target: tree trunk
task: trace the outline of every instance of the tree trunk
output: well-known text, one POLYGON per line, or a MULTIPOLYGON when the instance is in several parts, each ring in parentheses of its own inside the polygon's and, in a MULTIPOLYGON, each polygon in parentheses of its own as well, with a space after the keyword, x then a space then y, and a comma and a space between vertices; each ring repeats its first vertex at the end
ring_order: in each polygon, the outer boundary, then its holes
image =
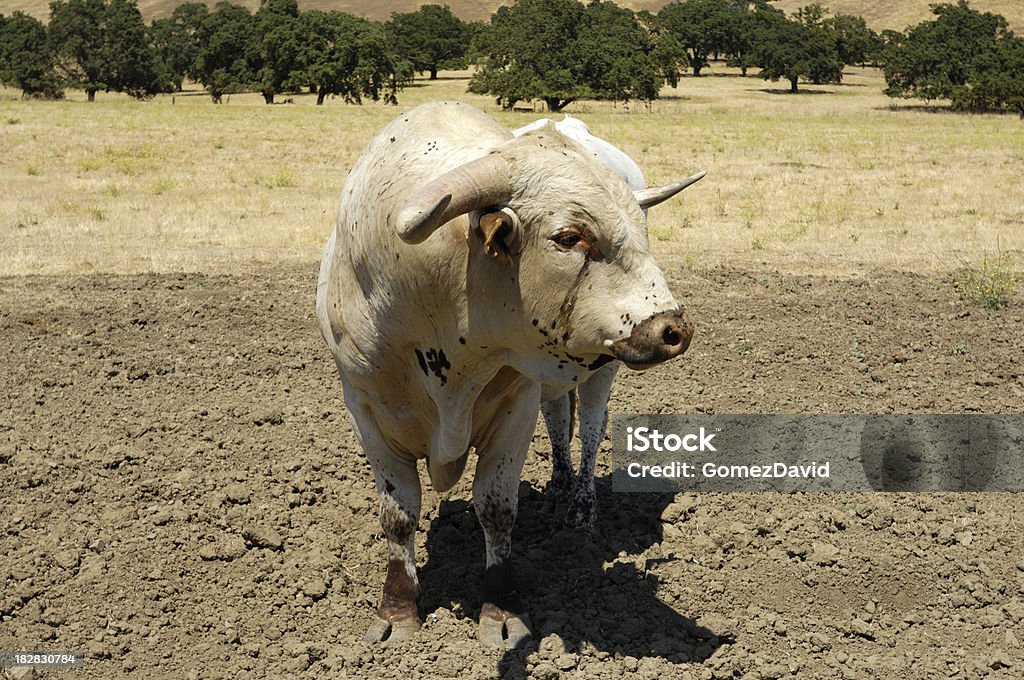
POLYGON ((790 80, 791 88, 789 92, 794 93, 798 92, 798 77, 792 77, 788 80, 790 80))
POLYGON ((562 99, 551 97, 553 98, 543 98, 550 112, 560 112, 565 107, 574 101, 574 99, 570 98, 562 100, 562 99))
POLYGON ((273 104, 275 95, 271 92, 264 91, 262 94, 266 104, 273 104))
POLYGON ((326 91, 322 90, 317 93, 317 98, 316 105, 321 106, 325 99, 326 95, 326 91))
POLYGON ((429 70, 430 75, 429 78, 431 80, 436 80, 437 76, 438 70, 436 66, 431 66, 429 70))
POLYGON ((702 69, 704 65, 699 61, 694 61, 693 66, 693 77, 699 77, 702 69))
POLYGON ((94 102, 95 98, 95 95, 97 91, 96 89, 88 89, 86 90, 87 96, 87 101, 90 102, 94 102))

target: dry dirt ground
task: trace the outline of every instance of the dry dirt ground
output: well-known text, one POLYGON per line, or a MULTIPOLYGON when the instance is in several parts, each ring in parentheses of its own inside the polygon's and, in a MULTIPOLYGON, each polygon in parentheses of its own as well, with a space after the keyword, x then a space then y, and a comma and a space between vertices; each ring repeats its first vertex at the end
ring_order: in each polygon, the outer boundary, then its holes
MULTIPOLYGON (((245 275, 173 275, 0 278, 0 503, 0 649, 82 650, 89 656, 80 669, 33 671, 40 677, 339 678, 924 678, 1024 677, 1024 497, 1009 494, 629 495, 610 492, 606 450, 599 461, 599 521, 594 537, 560 527, 560 517, 543 512, 547 440, 538 429, 524 475, 513 551, 520 584, 537 636, 531 647, 505 652, 483 649, 474 638, 484 543, 464 483, 444 498, 428 492, 418 538, 424 627, 414 642, 393 649, 363 646, 359 639, 372 617, 386 562, 369 470, 351 434, 333 367, 313 322, 315 267, 257 266, 245 275)), ((668 262, 670 284, 701 322, 686 358, 644 374, 621 372, 611 404, 614 412, 1013 412, 1024 404, 1024 298, 997 312, 960 300, 948 278, 881 271, 840 279, 725 268, 689 272, 668 262)))

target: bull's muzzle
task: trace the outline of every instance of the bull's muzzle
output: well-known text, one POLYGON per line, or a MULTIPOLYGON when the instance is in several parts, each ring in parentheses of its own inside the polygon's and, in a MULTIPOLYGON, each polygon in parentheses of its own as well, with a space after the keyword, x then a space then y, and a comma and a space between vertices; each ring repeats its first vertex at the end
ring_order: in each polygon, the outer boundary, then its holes
POLYGON ((616 358, 635 370, 641 370, 676 357, 684 353, 690 344, 694 331, 694 325, 682 308, 655 314, 634 327, 630 336, 612 343, 610 349, 616 358))

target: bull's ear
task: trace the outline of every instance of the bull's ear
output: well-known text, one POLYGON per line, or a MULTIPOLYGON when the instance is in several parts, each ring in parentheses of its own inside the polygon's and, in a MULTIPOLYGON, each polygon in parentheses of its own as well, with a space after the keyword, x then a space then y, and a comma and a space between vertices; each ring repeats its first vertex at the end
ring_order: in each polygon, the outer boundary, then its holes
POLYGON ((523 234, 519 218, 511 208, 505 207, 497 210, 481 211, 478 216, 474 215, 475 228, 483 244, 484 253, 502 263, 510 264, 512 260, 522 250, 523 234))

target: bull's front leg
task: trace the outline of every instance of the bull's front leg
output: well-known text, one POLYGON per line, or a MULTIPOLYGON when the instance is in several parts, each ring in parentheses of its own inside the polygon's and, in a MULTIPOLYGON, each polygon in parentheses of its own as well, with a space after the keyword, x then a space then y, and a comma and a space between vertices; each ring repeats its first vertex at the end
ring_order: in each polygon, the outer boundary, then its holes
POLYGON ((484 532, 486 549, 486 566, 481 586, 482 606, 480 616, 478 637, 484 644, 500 647, 507 644, 510 649, 518 647, 531 637, 530 624, 516 587, 511 559, 511 536, 517 513, 519 480, 532 435, 532 425, 536 420, 540 388, 533 384, 521 390, 510 410, 500 418, 486 440, 477 446, 478 461, 473 487, 474 508, 484 532))
POLYGON ((551 444, 552 475, 545 489, 544 509, 549 512, 554 512, 558 506, 566 507, 573 495, 575 477, 571 457, 571 443, 573 428, 575 392, 574 391, 542 403, 541 408, 551 444))
POLYGON ((370 625, 364 637, 366 643, 384 642, 391 644, 411 639, 421 626, 416 604, 419 588, 415 558, 415 534, 420 512, 421 490, 415 462, 388 449, 366 447, 367 456, 373 468, 380 504, 380 523, 387 542, 388 554, 387 570, 376 620, 370 625))
POLYGON ((579 433, 581 444, 581 457, 580 466, 566 520, 568 524, 580 528, 592 529, 596 523, 596 510, 595 469, 597 453, 605 434, 608 418, 608 403, 612 386, 619 364, 615 362, 601 368, 586 381, 579 385, 579 433))

